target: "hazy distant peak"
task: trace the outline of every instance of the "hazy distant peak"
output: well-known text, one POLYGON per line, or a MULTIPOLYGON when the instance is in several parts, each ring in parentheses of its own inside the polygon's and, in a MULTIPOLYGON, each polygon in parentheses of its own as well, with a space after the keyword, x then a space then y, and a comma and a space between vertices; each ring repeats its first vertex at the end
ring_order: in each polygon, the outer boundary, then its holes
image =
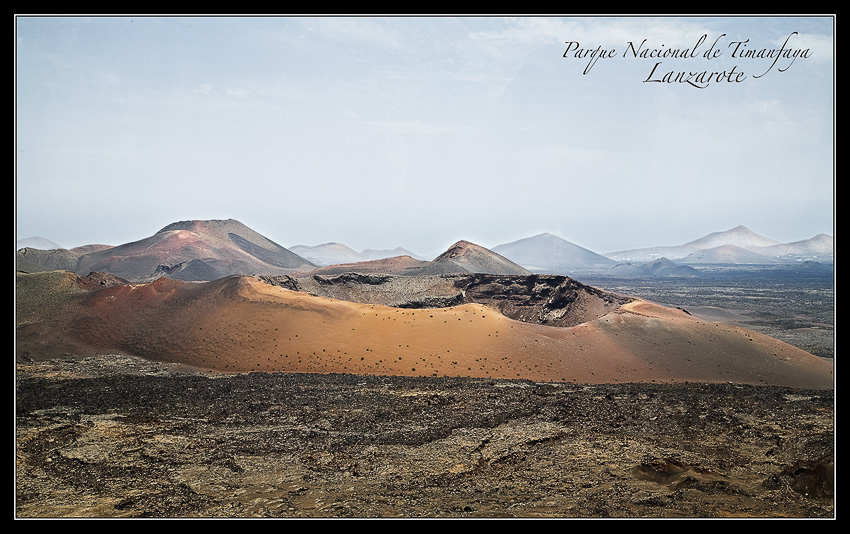
POLYGON ((551 233, 542 233, 537 235, 494 247, 493 251, 534 272, 560 273, 565 274, 576 269, 585 269, 608 268, 616 264, 610 259, 579 246, 551 233))
POLYGON ((822 233, 808 239, 795 242, 788 244, 807 243, 819 242, 822 243, 829 243, 831 247, 833 243, 833 237, 827 234, 822 233))
POLYGON ((774 256, 809 257, 822 257, 834 255, 834 241, 832 237, 826 234, 819 234, 811 238, 799 241, 777 245, 758 247, 750 247, 754 252, 774 256))
POLYGON ((306 245, 297 245, 290 247, 290 250, 317 265, 323 266, 337 264, 355 263, 362 260, 361 255, 346 245, 338 242, 330 242, 322 244, 310 246, 306 245))
POLYGON ((308 250, 331 249, 340 249, 355 252, 355 251, 346 245, 338 242, 328 242, 323 244, 315 245, 296 245, 289 247, 291 251, 295 249, 308 250))
POLYGON ((715 232, 717 234, 753 234, 754 232, 744 225, 739 225, 735 227, 725 231, 715 232))
POLYGON ((38 236, 17 240, 15 249, 19 250, 23 248, 31 248, 41 250, 47 250, 62 249, 63 247, 45 238, 38 236))
POLYGON ((742 224, 729 230, 711 233, 701 238, 686 244, 685 246, 695 246, 699 248, 712 248, 724 245, 733 245, 744 248, 756 246, 767 246, 779 244, 779 242, 756 233, 752 231, 742 224))
POLYGON ((563 245, 570 245, 575 246, 574 244, 559 236, 555 234, 546 232, 528 238, 522 239, 513 243, 526 242, 532 242, 551 243, 556 246, 563 245))
POLYGON ((425 258, 402 247, 398 247, 388 250, 364 249, 359 255, 365 260, 383 259, 387 258, 403 256, 408 256, 414 259, 420 260, 424 260, 425 258))
POLYGON ((626 278, 637 277, 670 278, 693 278, 699 276, 700 272, 692 267, 678 264, 665 257, 661 257, 647 262, 636 263, 624 262, 617 265, 609 271, 609 275, 616 277, 622 277, 626 278))
POLYGON ((761 264, 772 263, 776 260, 733 244, 726 244, 715 247, 703 249, 697 251, 690 254, 681 260, 682 264, 695 263, 709 263, 740 264, 761 264))

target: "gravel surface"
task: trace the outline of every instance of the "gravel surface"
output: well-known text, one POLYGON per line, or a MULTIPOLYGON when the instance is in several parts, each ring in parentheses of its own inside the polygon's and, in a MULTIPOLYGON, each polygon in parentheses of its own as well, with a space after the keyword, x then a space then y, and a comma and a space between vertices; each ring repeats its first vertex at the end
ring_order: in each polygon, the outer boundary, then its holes
POLYGON ((834 517, 834 392, 727 384, 639 385, 577 385, 505 380, 297 374, 212 374, 125 356, 105 356, 18 363, 16 378, 16 517, 337 517, 341 518, 532 517, 834 517))

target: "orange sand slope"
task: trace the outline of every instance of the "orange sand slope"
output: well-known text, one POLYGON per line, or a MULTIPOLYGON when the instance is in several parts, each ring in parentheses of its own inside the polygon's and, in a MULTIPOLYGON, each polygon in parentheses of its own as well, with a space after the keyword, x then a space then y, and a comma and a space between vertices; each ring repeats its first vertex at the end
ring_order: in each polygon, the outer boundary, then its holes
MULTIPOLYGON (((148 284, 120 284, 93 290, 64 291, 59 298, 53 288, 49 298, 30 289, 26 299, 55 303, 41 315, 30 307, 22 314, 23 299, 19 289, 17 355, 38 358, 65 351, 79 354, 117 351, 226 372, 269 371, 429 376, 463 376, 599 383, 621 382, 722 381, 814 388, 832 388, 834 367, 829 362, 772 338, 726 324, 702 321, 682 312, 638 300, 590 322, 567 328, 529 324, 510 319, 479 303, 439 309, 403 309, 317 297, 266 284, 252 277, 230 277, 207 283, 185 283, 164 279, 148 284)), ((41 287, 31 282, 26 287, 41 287)))

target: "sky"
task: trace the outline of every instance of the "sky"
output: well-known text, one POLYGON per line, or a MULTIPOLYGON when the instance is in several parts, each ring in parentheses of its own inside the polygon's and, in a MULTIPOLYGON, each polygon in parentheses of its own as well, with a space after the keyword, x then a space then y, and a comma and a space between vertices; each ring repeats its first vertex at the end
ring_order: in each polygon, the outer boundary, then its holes
POLYGON ((194 219, 236 219, 285 247, 341 242, 356 250, 404 247, 417 254, 437 254, 462 238, 490 248, 547 231, 598 253, 650 246, 676 245, 740 225, 783 243, 834 233, 835 136, 834 17, 358 17, 20 17, 16 17, 16 125, 15 194, 16 240, 40 235, 68 248, 94 243, 117 245, 146 238, 172 222, 194 219))

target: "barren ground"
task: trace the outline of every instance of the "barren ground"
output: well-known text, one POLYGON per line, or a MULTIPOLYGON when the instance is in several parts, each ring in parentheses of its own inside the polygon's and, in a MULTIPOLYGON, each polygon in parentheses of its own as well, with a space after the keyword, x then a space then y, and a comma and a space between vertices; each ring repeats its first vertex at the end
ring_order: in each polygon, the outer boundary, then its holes
POLYGON ((627 280, 588 277, 580 280, 595 287, 644 298, 670 307, 684 307, 690 312, 710 320, 715 320, 741 325, 786 342, 823 358, 834 358, 834 323, 835 317, 834 276, 829 273, 800 274, 768 269, 749 269, 693 280, 671 279, 647 279, 627 280))
POLYGON ((507 380, 267 373, 211 374, 130 357, 112 355, 17 363, 17 426, 16 517, 686 517, 834 517, 834 420, 832 391, 724 384, 606 385, 557 384, 507 380))

